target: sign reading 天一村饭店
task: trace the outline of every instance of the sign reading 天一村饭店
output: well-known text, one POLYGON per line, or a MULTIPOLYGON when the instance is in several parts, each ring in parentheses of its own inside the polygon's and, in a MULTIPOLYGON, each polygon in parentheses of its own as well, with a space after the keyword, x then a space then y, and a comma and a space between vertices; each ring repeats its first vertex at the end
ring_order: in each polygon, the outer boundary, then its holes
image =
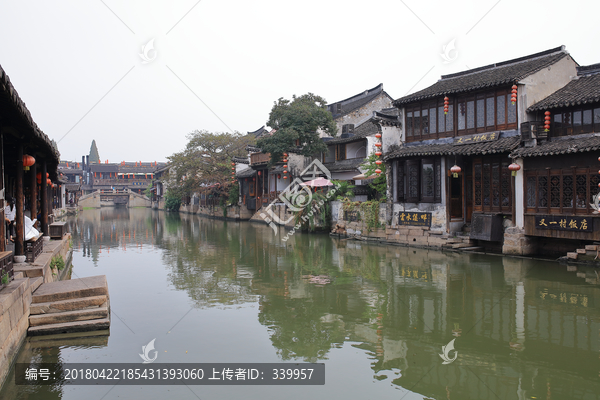
POLYGON ((397 218, 397 225, 420 226, 424 226, 431 227, 432 217, 432 213, 428 212, 396 212, 395 215, 397 218))
POLYGON ((560 230, 593 232, 593 222, 591 218, 582 216, 547 215, 537 215, 535 218, 535 227, 538 229, 560 230))
POLYGON ((485 133, 472 135, 455 137, 452 144, 455 145, 459 145, 472 144, 484 142, 494 141, 499 139, 500 133, 498 132, 492 132, 490 133, 485 133))

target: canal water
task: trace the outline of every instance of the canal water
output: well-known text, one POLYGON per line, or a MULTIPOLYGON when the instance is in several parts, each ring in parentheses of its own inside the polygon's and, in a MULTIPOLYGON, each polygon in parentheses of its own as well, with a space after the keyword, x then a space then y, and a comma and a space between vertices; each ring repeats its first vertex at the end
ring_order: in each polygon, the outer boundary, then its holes
POLYGON ((61 386, 16 386, 14 370, 0 392, 0 399, 360 399, 600 399, 600 282, 598 269, 569 267, 554 262, 496 256, 446 252, 376 244, 298 233, 284 242, 285 230, 275 231, 260 223, 222 221, 141 209, 86 210, 68 221, 74 239, 73 278, 106 274, 109 286, 112 316, 109 336, 29 338, 18 356, 18 362, 99 363, 141 363, 142 347, 153 341, 159 363, 325 363, 326 383, 321 386, 61 386), (447 352, 446 365, 440 355, 451 340, 456 351, 447 352))

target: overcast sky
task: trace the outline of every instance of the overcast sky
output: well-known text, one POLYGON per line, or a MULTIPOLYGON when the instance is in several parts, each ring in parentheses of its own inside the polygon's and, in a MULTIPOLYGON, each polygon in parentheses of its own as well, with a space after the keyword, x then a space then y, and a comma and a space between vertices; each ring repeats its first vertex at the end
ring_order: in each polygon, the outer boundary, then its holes
POLYGON ((511 0, 451 1, 381 0, 360 1, 322 0, 285 1, 265 0, 94 1, 0 0, 0 62, 39 126, 51 138, 58 141, 62 159, 77 160, 88 153, 92 139, 96 140, 102 161, 162 161, 185 146, 187 133, 197 129, 249 132, 264 125, 275 99, 312 92, 333 103, 383 83, 386 91, 395 99, 433 84, 443 75, 526 55, 563 45, 581 66, 600 62, 598 18, 600 3, 589 1, 537 1, 511 0), (454 40, 454 50, 444 53, 444 47, 454 40), (145 60, 139 55, 146 44, 145 60))

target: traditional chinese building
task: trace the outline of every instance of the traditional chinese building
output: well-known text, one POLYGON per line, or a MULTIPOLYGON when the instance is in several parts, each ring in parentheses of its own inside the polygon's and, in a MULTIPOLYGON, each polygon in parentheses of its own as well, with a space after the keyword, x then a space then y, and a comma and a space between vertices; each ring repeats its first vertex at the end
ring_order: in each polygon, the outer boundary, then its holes
MULTIPOLYGON (((439 81, 427 88, 395 100, 394 105, 400 109, 403 122, 399 148, 387 145, 384 137, 384 153, 388 174, 390 225, 414 225, 397 219, 404 213, 430 213, 431 227, 426 229, 442 234, 451 234, 462 231, 464 227, 470 227, 470 238, 480 240, 479 244, 501 248, 504 236, 504 227, 513 225, 522 226, 522 210, 516 208, 523 197, 521 181, 512 177, 509 167, 513 161, 511 154, 521 143, 520 124, 530 120, 527 108, 567 84, 576 73, 576 63, 562 47, 441 77, 439 81)), ((423 238, 413 238, 418 243, 423 238)))
POLYGON ((598 171, 600 167, 600 64, 579 67, 568 83, 548 96, 534 103, 527 108, 531 120, 521 126, 523 146, 513 151, 510 155, 523 167, 517 177, 517 185, 523 188, 524 195, 517 199, 517 211, 522 217, 522 224, 517 224, 521 230, 514 235, 522 235, 528 245, 527 252, 542 252, 573 251, 577 248, 600 240, 600 218, 597 213, 600 176, 598 171))

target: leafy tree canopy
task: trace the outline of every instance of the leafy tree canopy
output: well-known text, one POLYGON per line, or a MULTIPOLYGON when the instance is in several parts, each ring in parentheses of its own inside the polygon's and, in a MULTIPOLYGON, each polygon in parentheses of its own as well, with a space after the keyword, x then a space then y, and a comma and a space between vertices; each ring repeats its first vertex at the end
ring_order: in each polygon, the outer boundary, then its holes
POLYGON ((320 138, 318 130, 335 137, 338 130, 331 114, 327 109, 325 98, 309 93, 298 97, 293 96, 291 101, 280 97, 272 108, 267 125, 275 129, 276 133, 271 136, 259 139, 257 145, 266 153, 271 153, 271 163, 279 161, 283 153, 297 148, 296 142, 300 143, 299 153, 305 156, 313 156, 319 153, 327 151, 327 147, 320 138))
POLYGON ((380 169, 382 171, 369 185, 372 191, 371 196, 382 201, 386 199, 387 184, 385 163, 381 163, 380 165, 376 165, 376 161, 381 159, 377 156, 373 152, 360 167, 365 168, 364 175, 368 177, 369 176, 376 175, 376 169, 380 169))
POLYGON ((176 173, 169 175, 169 188, 173 191, 177 191, 179 196, 188 195, 204 187, 219 184, 218 186, 223 189, 231 184, 231 158, 236 157, 247 157, 246 145, 254 144, 254 138, 249 135, 243 135, 238 132, 232 133, 214 133, 203 130, 191 132, 187 137, 188 141, 185 149, 168 157, 172 168, 176 173))

